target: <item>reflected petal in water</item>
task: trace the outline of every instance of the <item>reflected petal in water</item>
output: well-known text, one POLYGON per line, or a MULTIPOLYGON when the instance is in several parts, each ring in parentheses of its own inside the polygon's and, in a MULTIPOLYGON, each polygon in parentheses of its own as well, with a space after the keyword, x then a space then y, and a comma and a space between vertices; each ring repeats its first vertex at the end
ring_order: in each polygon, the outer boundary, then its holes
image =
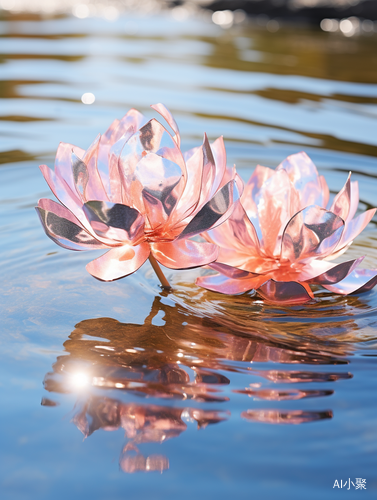
POLYGON ((240 415, 247 420, 250 420, 256 422, 260 422, 274 424, 299 424, 312 422, 325 419, 330 419, 334 416, 331 411, 308 411, 294 410, 290 411, 268 410, 248 410, 240 415))
MULTIPOLYGON (((164 443, 167 439, 178 438, 193 422, 199 429, 231 419, 229 402, 236 397, 241 398, 244 405, 249 405, 251 396, 254 400, 276 401, 302 401, 303 409, 245 410, 241 413, 245 419, 273 423, 303 423, 333 417, 330 410, 311 411, 306 409, 304 404, 307 399, 332 396, 334 390, 330 384, 351 378, 351 374, 341 368, 337 371, 301 369, 298 365, 343 365, 349 362, 344 356, 350 349, 348 344, 304 340, 278 339, 273 337, 273 323, 268 325, 269 334, 265 336, 263 330, 263 315, 247 330, 234 322, 229 327, 217 315, 202 317, 177 304, 166 305, 161 297, 156 297, 149 315, 143 324, 122 323, 110 318, 99 318, 80 321, 64 344, 66 355, 58 357, 52 372, 45 375, 44 386, 48 392, 74 393, 78 396, 73 422, 86 437, 101 429, 107 431, 123 428, 127 441, 120 458, 120 467, 124 472, 153 471, 161 472, 169 467, 169 459, 160 453, 146 455, 141 448, 147 443, 164 443), (154 318, 161 313, 166 324, 160 326, 154 325, 154 318), (327 384, 323 389, 307 387, 313 382, 327 384), (285 364, 296 365, 294 370, 284 368, 285 364), (237 389, 238 379, 247 383, 237 389), (277 365, 275 369, 271 368, 271 362, 277 365), (269 369, 262 369, 265 362, 269 369)), ((281 328, 276 324, 276 332, 281 328)))

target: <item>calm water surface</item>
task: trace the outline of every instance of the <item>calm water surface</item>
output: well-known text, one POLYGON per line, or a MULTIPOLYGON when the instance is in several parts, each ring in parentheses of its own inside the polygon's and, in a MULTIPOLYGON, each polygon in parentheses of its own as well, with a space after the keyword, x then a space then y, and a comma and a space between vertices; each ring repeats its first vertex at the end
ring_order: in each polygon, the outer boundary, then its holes
MULTIPOLYGON (((257 162, 273 168, 288 155, 305 149, 326 177, 333 193, 341 188, 350 169, 360 184, 361 210, 377 204, 377 35, 348 38, 294 27, 271 33, 247 24, 225 31, 202 18, 175 20, 167 14, 150 17, 125 15, 112 22, 101 19, 0 17, 0 252, 1 298, 0 371, 1 412, 0 489, 3 500, 98 499, 225 499, 328 498, 360 495, 363 499, 377 497, 377 292, 342 298, 318 289, 316 305, 280 308, 266 304, 249 294, 229 298, 196 288, 192 283, 198 271, 167 273, 173 284, 173 293, 162 292, 148 264, 130 278, 112 283, 97 282, 84 269, 94 254, 67 252, 46 239, 33 208, 38 198, 51 196, 37 166, 41 163, 52 165, 59 140, 85 147, 116 118, 133 106, 152 118, 149 103, 164 102, 173 111, 182 133, 184 150, 199 144, 205 130, 211 139, 225 136, 229 164, 235 163, 246 181, 257 162), (365 478, 367 490, 333 489, 335 480, 356 482, 356 478, 365 478), (83 105, 80 97, 87 91, 97 96, 94 105, 83 105)), ((377 267, 377 228, 374 220, 346 256, 366 255, 366 267, 377 267)))

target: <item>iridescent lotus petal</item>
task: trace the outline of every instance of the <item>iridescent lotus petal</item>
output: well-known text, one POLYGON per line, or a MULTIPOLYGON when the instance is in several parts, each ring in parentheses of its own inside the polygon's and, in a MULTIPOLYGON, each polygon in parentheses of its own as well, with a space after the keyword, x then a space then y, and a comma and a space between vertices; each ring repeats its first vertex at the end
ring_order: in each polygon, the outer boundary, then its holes
POLYGON ((309 206, 296 214, 289 222, 284 230, 281 247, 281 261, 288 260, 291 262, 301 261, 305 259, 316 257, 323 258, 332 253, 339 241, 343 231, 344 225, 344 221, 339 217, 333 213, 317 206, 309 206))
POLYGON ((220 190, 216 194, 210 201, 206 203, 203 207, 195 216, 181 233, 179 238, 186 238, 205 231, 216 225, 218 225, 229 217, 239 196, 235 181, 231 181, 220 190))
POLYGON ((229 182, 233 180, 234 181, 238 191, 238 197, 239 199, 242 195, 244 190, 244 183, 240 176, 237 174, 235 165, 233 168, 226 168, 221 182, 219 188, 219 190, 223 187, 229 182))
POLYGON ((181 170, 177 164, 154 153, 149 153, 138 162, 135 169, 135 178, 138 179, 146 215, 148 219, 150 227, 154 228, 167 221, 181 196, 185 186, 184 178, 181 170))
POLYGON ((226 151, 224 141, 222 136, 217 139, 211 144, 211 149, 216 167, 216 174, 215 179, 214 186, 211 193, 213 195, 217 189, 227 183, 229 181, 225 178, 226 174, 227 167, 226 163, 227 163, 226 151))
POLYGON ((377 283, 377 270, 361 269, 356 269, 341 281, 335 284, 329 285, 323 285, 325 288, 334 293, 342 295, 347 295, 353 293, 362 293, 371 290, 377 283))
POLYGON ((135 246, 126 245, 111 249, 100 257, 87 264, 86 268, 89 273, 96 278, 102 281, 113 281, 122 278, 135 272, 142 266, 149 256, 150 252, 150 247, 148 243, 143 243, 135 246))
POLYGON ((135 109, 131 109, 121 120, 115 120, 101 138, 98 152, 97 163, 97 169, 103 185, 107 193, 110 200, 118 203, 122 202, 122 193, 118 163, 118 157, 124 144, 132 135, 136 133, 138 129, 146 123, 144 116, 135 109), (118 155, 115 159, 111 153, 114 148, 118 155))
POLYGON ((323 195, 323 200, 322 207, 325 208, 326 208, 329 202, 330 194, 329 188, 325 178, 323 175, 319 176, 321 186, 323 195))
POLYGON ((241 279, 253 277, 253 278, 257 276, 257 275, 236 268, 228 265, 222 264, 218 262, 214 262, 208 266, 210 267, 210 268, 221 273, 223 275, 229 278, 236 279, 241 279))
POLYGON ((352 220, 356 213, 358 207, 359 201, 359 190, 358 181, 352 181, 351 183, 350 196, 351 200, 350 209, 346 222, 348 222, 352 220))
POLYGON ((257 217, 257 206, 259 199, 260 192, 261 188, 268 179, 274 174, 274 170, 260 165, 257 165, 253 173, 248 182, 245 186, 244 192, 242 198, 242 203, 250 218, 257 217))
POLYGON ((151 246, 152 252, 155 258, 164 266, 173 269, 180 269, 193 268, 210 264, 210 263, 215 261, 218 256, 218 246, 208 243, 201 243, 187 239, 180 239, 182 240, 164 243, 152 243, 151 246))
POLYGON ((169 285, 156 261, 175 269, 191 268, 211 264, 218 256, 218 247, 211 243, 201 243, 187 239, 222 223, 230 216, 242 188, 242 182, 235 170, 226 168, 226 156, 222 137, 214 142, 215 160, 206 135, 203 146, 193 149, 186 156, 181 152, 178 125, 165 106, 159 104, 153 106, 167 121, 176 134, 174 138, 155 118, 147 122, 137 110, 130 110, 122 120, 115 120, 103 136, 98 136, 86 152, 69 144, 59 144, 54 173, 45 164, 40 167, 47 182, 61 205, 47 200, 41 200, 37 209, 46 232, 55 242, 64 247, 76 250, 96 248, 107 248, 111 250, 88 265, 87 269, 95 277, 105 282, 121 278, 137 270, 149 256, 152 266, 164 287, 169 285))
POLYGON ((105 133, 103 135, 101 139, 102 144, 105 145, 106 144, 113 145, 127 133, 134 133, 142 126, 147 122, 145 118, 138 110, 131 108, 127 113, 121 120, 115 119, 105 133))
POLYGON ((108 184, 109 196, 110 200, 115 203, 127 203, 128 199, 125 193, 123 193, 124 190, 122 184, 122 177, 119 164, 119 157, 125 144, 129 138, 128 137, 122 139, 118 141, 113 145, 112 145, 108 154, 109 185, 108 184))
POLYGON ((119 119, 115 119, 111 124, 106 131, 101 137, 101 143, 104 144, 112 144, 117 141, 115 141, 116 132, 119 126, 120 121, 119 119))
POLYGON ((288 175, 285 170, 278 170, 261 186, 258 208, 259 223, 261 228, 263 248, 266 254, 272 257, 280 250, 279 239, 282 233, 282 229, 293 215, 298 212, 300 208, 299 197, 298 193, 291 183, 288 175))
POLYGON ((179 165, 185 178, 187 178, 186 171, 186 167, 181 150, 179 148, 169 132, 156 120, 152 119, 140 129, 140 140, 145 151, 155 153, 179 165))
POLYGON ((85 215, 82 207, 82 203, 78 198, 76 193, 73 193, 65 181, 57 177, 54 172, 45 165, 41 165, 40 168, 49 186, 56 197, 74 216, 78 220, 85 230, 91 234, 95 238, 110 246, 116 246, 110 241, 105 241, 101 238, 97 237, 85 215))
POLYGON ((98 171, 97 164, 101 137, 99 134, 95 140, 84 154, 82 160, 87 167, 88 173, 88 181, 86 186, 85 201, 94 199, 104 201, 108 201, 109 199, 108 195, 105 189, 98 171))
MULTIPOLYGON (((213 228, 202 234, 206 240, 219 245, 219 258, 210 266, 223 276, 207 276, 197 281, 202 287, 227 293, 231 290, 246 290, 247 279, 243 272, 261 276, 262 284, 256 291, 267 301, 286 304, 306 302, 313 298, 309 285, 322 285, 336 290, 336 282, 347 283, 354 276, 359 276, 357 267, 363 258, 337 264, 327 262, 344 253, 352 241, 371 220, 377 209, 371 209, 353 220, 358 204, 358 183, 351 181, 349 176, 344 187, 335 198, 330 210, 326 210, 329 198, 329 190, 324 177, 319 176, 314 165, 304 152, 290 157, 281 164, 276 171, 258 166, 249 181, 241 198, 243 209, 236 205, 230 218, 219 228, 213 228), (241 272, 233 275, 227 266, 232 266, 241 272), (240 282, 238 287, 235 282, 230 286, 229 279, 240 282), (313 201, 318 205, 310 205, 313 201)), ((375 286, 373 275, 367 284, 358 290, 362 291, 375 286)), ((256 287, 255 283, 250 283, 250 289, 256 287)))
MULTIPOLYGON (((204 137, 203 146, 202 144, 203 157, 202 178, 200 196, 198 206, 200 208, 204 206, 209 200, 211 196, 216 178, 216 165, 208 139, 205 133, 204 137)), ((217 188, 219 185, 220 181, 218 181, 217 188)))
MULTIPOLYGON (((219 255, 217 262, 233 266, 242 270, 259 274, 263 274, 271 272, 279 267, 275 260, 266 258, 262 255, 258 256, 251 255, 234 249, 219 247, 219 255)), ((211 239, 207 237, 208 241, 211 239)))
POLYGON ((98 201, 90 201, 84 204, 83 209, 93 229, 98 236, 122 242, 137 240, 143 237, 144 231, 144 219, 138 211, 128 206, 120 204, 115 204, 110 202, 98 201))
POLYGON ((151 105, 151 109, 152 108, 158 112, 166 121, 174 132, 175 134, 174 139, 177 144, 178 147, 180 147, 180 140, 181 142, 179 128, 174 118, 171 113, 162 103, 157 103, 159 104, 151 105))
POLYGON ((45 179, 51 190, 57 199, 71 212, 80 220, 87 229, 87 225, 85 225, 85 218, 81 208, 82 203, 77 194, 76 191, 74 193, 65 181, 57 176, 54 172, 45 165, 41 165, 40 169, 45 179))
POLYGON ((246 185, 243 193, 241 199, 242 204, 249 218, 256 230, 259 240, 262 240, 262 233, 259 221, 258 209, 258 205, 260 197, 260 191, 265 182, 273 175, 274 171, 269 168, 257 165, 251 177, 246 185))
POLYGON ((181 170, 181 174, 184 178, 186 183, 186 166, 181 152, 171 136, 161 124, 155 120, 151 120, 145 125, 126 142, 123 147, 119 159, 119 168, 122 179, 125 195, 125 203, 132 204, 140 211, 142 211, 142 199, 135 200, 135 190, 140 193, 140 185, 138 179, 135 175, 135 172, 138 162, 149 153, 155 153, 159 156, 176 164, 181 170))
POLYGON ((95 239, 86 231, 81 227, 67 218, 62 217, 51 211, 46 210, 38 206, 36 209, 43 227, 47 236, 48 236, 61 247, 76 251, 92 249, 96 249, 107 248, 102 243, 95 239))
POLYGON ((295 281, 288 282, 269 280, 257 289, 258 294, 260 295, 269 302, 276 303, 284 305, 285 303, 290 304, 298 304, 308 302, 314 299, 313 294, 309 286, 305 283, 299 283, 295 281))
POLYGON ((314 164, 305 152, 300 152, 300 153, 292 155, 287 158, 277 167, 277 171, 284 169, 288 174, 291 182, 300 195, 301 206, 315 205, 324 206, 326 195, 323 191, 323 186, 318 174, 318 172, 314 164))
POLYGON ((336 254, 329 257, 335 258, 342 254, 359 234, 361 233, 372 219, 376 212, 375 208, 367 211, 361 214, 347 223, 345 229, 339 242, 336 248, 336 254))
POLYGON ((68 143, 63 143, 61 142, 58 147, 56 156, 55 161, 54 170, 56 175, 60 178, 64 180, 73 191, 75 190, 75 184, 73 174, 71 168, 71 154, 74 149, 79 158, 82 158, 85 152, 85 151, 80 148, 68 143))
POLYGON ((197 209, 200 196, 200 189, 203 170, 203 150, 201 145, 200 147, 196 148, 192 155, 188 157, 185 157, 187 172, 187 181, 182 195, 172 216, 172 222, 178 222, 183 221, 197 209))
POLYGON ((89 173, 86 165, 76 154, 72 149, 71 156, 71 161, 73 177, 76 190, 80 198, 84 201, 86 198, 86 189, 89 179, 89 173))
POLYGON ((335 197, 331 206, 330 211, 337 215, 346 221, 348 217, 350 211, 351 203, 351 173, 350 173, 344 186, 335 197))
POLYGON ((43 198, 38 201, 38 207, 48 212, 51 212, 62 218, 64 218, 81 227, 80 221, 64 206, 50 199, 43 198))
POLYGON ((334 264, 321 260, 315 260, 306 265, 302 271, 297 276, 297 281, 304 281, 310 284, 316 284, 321 285, 337 283, 342 280, 356 268, 360 264, 364 257, 348 261, 338 264, 334 264))
POLYGON ((239 200, 235 205, 235 206, 231 216, 221 225, 221 230, 210 230, 206 233, 211 241, 223 248, 232 248, 236 247, 239 252, 249 256, 260 255, 260 246, 257 234, 255 228, 249 219, 239 200))
POLYGON ((199 277, 196 281, 197 285, 209 290, 231 295, 236 294, 240 294, 253 289, 258 289, 266 281, 267 277, 256 275, 252 276, 250 272, 251 278, 244 277, 240 279, 235 278, 233 279, 220 274, 199 277))
POLYGON ((116 127, 114 136, 109 140, 110 144, 113 144, 122 138, 131 136, 131 134, 136 133, 142 126, 146 124, 147 120, 138 110, 131 108, 126 114, 120 121, 116 127))

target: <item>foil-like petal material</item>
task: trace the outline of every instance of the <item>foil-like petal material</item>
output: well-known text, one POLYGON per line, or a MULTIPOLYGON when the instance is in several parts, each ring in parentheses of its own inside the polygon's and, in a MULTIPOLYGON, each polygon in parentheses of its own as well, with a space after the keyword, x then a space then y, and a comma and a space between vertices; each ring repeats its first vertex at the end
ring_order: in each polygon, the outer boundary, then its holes
POLYGON ((325 288, 334 293, 342 295, 347 295, 353 293, 360 293, 364 292, 369 291, 377 284, 377 269, 372 270, 366 269, 354 269, 347 277, 340 281, 335 284, 328 284, 324 285, 325 288))
POLYGON ((125 245, 111 249, 100 257, 87 264, 86 268, 89 273, 96 278, 102 281, 113 281, 122 278, 135 272, 142 266, 149 256, 150 252, 150 247, 148 243, 143 243, 137 246, 125 245))
MULTIPOLYGON (((333 264, 331 268, 324 272, 314 277, 307 280, 307 283, 312 284, 325 285, 329 285, 340 282, 344 279, 355 270, 364 258, 365 257, 361 257, 356 259, 355 259, 338 264, 333 264)), ((323 265, 326 263, 322 261, 323 265)))
POLYGON ((361 258, 353 259, 339 264, 328 262, 330 261, 316 259, 305 263, 304 267, 299 267, 296 277, 297 281, 304 282, 304 281, 310 284, 318 284, 318 285, 335 283, 341 280, 354 270, 361 262, 365 257, 359 257, 361 258))
POLYGON ((265 253, 272 257, 279 251, 281 234, 284 227, 295 213, 300 210, 299 199, 298 193, 290 180, 289 176, 285 170, 277 170, 262 186, 260 192, 260 198, 258 204, 258 209, 259 223, 262 235, 262 242, 265 253))
POLYGON ((281 261, 287 260, 293 263, 300 260, 309 259, 314 257, 323 258, 332 253, 339 241, 344 228, 344 221, 339 217, 333 213, 317 206, 310 206, 295 214, 284 229, 281 246, 281 261))
POLYGON ((211 291, 219 292, 225 294, 231 295, 244 293, 251 289, 258 289, 267 279, 263 276, 257 276, 239 279, 229 278, 221 274, 215 274, 217 275, 203 276, 199 277, 196 281, 196 284, 211 291))
POLYGON ((36 209, 46 234, 56 243, 60 246, 68 249, 78 251, 90 249, 96 249, 107 248, 102 243, 95 239, 84 229, 68 218, 62 217, 51 211, 46 210, 38 206, 36 209))
POLYGON ((68 143, 61 142, 58 147, 55 160, 54 169, 56 175, 63 179, 69 186, 74 192, 75 186, 74 177, 72 171, 70 167, 71 163, 71 154, 74 149, 76 155, 81 159, 84 155, 85 151, 79 148, 68 143))
POLYGON ((355 238, 367 225, 376 213, 376 209, 371 209, 354 218, 358 208, 359 194, 358 183, 351 180, 351 173, 347 179, 345 185, 335 197, 328 210, 329 190, 324 176, 319 176, 316 167, 304 152, 289 157, 281 163, 275 171, 258 165, 245 188, 240 201, 233 209, 232 215, 219 228, 215 227, 201 234, 205 239, 219 246, 219 258, 210 267, 220 274, 198 278, 197 284, 211 290, 226 293, 240 293, 253 289, 268 302, 284 304, 297 304, 314 300, 310 285, 320 285, 335 293, 343 294, 367 291, 376 285, 377 279, 373 271, 358 269, 363 257, 336 264, 328 262, 343 254, 355 238))
POLYGON ((92 227, 98 236, 121 242, 130 242, 142 238, 144 231, 144 219, 138 211, 128 206, 109 202, 99 201, 88 201, 83 206, 84 212, 92 227))
POLYGON ((335 258, 342 254, 359 234, 363 231, 372 219, 376 212, 375 208, 367 211, 361 214, 357 217, 346 223, 342 236, 337 246, 336 251, 336 255, 332 258, 335 258))
POLYGON ((121 120, 115 120, 104 134, 97 137, 86 151, 69 144, 60 143, 56 158, 54 172, 42 164, 40 168, 52 191, 61 204, 45 199, 40 200, 37 210, 46 233, 57 245, 74 250, 85 250, 95 248, 110 249, 107 253, 88 264, 87 269, 94 277, 104 281, 116 280, 134 272, 144 263, 152 251, 157 262, 174 269, 184 269, 208 265, 218 258, 219 248, 211 242, 200 243, 189 239, 208 229, 219 225, 230 216, 243 188, 242 182, 234 169, 227 169, 225 147, 221 137, 211 145, 205 135, 203 145, 185 154, 181 151, 179 128, 169 110, 162 103, 151 106, 167 120, 174 133, 174 138, 157 119, 148 120, 140 113, 132 108, 121 120))
POLYGON ((157 261, 166 267, 173 269, 182 269, 193 268, 207 265, 215 261, 218 256, 218 247, 214 244, 197 242, 187 239, 182 239, 176 241, 165 243, 152 243, 151 246, 152 252, 157 261))
POLYGON ((335 197, 333 202, 329 210, 343 219, 347 221, 351 206, 351 173, 350 173, 344 186, 335 197))
POLYGON ((106 192, 97 167, 98 162, 98 158, 101 135, 99 134, 83 155, 82 160, 87 167, 89 176, 88 177, 88 181, 86 185, 85 199, 92 200, 94 199, 104 201, 108 201, 109 199, 107 192, 106 192))
POLYGON ((203 206, 203 207, 195 216, 181 233, 179 238, 186 238, 205 231, 220 224, 222 220, 228 218, 231 214, 230 210, 233 210, 234 204, 239 198, 239 193, 235 181, 232 180, 219 190, 214 197, 203 206))
POLYGON ((248 218, 246 212, 239 200, 235 206, 232 215, 221 225, 221 231, 216 231, 208 230, 207 235, 213 243, 217 244, 221 247, 229 248, 227 243, 230 243, 230 249, 235 244, 240 252, 249 255, 259 255, 260 245, 258 237, 255 228, 248 218))
POLYGON ((313 294, 308 284, 294 281, 287 281, 283 282, 275 281, 271 279, 257 289, 257 293, 270 302, 281 304, 287 303, 292 304, 298 304, 312 301, 314 298, 313 294))
POLYGON ((292 155, 286 159, 277 167, 277 171, 282 170, 286 171, 293 186, 298 191, 301 203, 301 207, 311 205, 315 205, 324 206, 326 192, 323 191, 323 186, 315 165, 305 152, 300 152, 300 153, 292 155))
POLYGON ((157 103, 159 104, 151 105, 151 109, 152 108, 158 112, 167 122, 175 134, 174 139, 177 144, 178 148, 180 148, 180 144, 181 140, 180 135, 179 128, 173 116, 170 111, 166 108, 166 106, 161 103, 157 103))

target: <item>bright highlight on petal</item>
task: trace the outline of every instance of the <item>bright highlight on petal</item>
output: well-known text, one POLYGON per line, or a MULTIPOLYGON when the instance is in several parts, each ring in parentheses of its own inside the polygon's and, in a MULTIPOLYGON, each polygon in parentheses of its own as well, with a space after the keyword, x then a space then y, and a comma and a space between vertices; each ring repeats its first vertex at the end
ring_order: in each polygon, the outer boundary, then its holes
POLYGON ((210 266, 219 274, 199 277, 196 284, 210 290, 228 294, 243 293, 253 289, 266 301, 279 304, 298 304, 312 301, 314 297, 310 285, 320 285, 336 294, 361 293, 372 289, 377 283, 377 270, 358 269, 363 257, 338 264, 328 262, 344 253, 357 235, 366 227, 376 212, 374 208, 355 217, 359 200, 358 183, 351 181, 351 173, 342 189, 328 208, 329 190, 325 179, 319 175, 314 164, 304 152, 286 158, 275 171, 258 165, 246 186, 238 205, 224 224, 201 235, 208 241, 216 244, 220 247, 218 260, 210 266))

